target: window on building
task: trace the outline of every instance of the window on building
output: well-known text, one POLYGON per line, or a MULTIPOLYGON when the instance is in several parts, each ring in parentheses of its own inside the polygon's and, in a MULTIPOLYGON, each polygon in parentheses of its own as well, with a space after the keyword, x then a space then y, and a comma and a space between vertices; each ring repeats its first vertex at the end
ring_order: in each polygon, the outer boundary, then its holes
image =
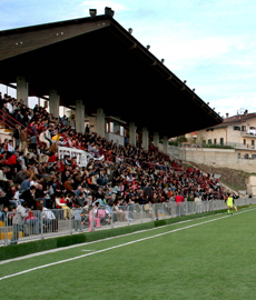
POLYGON ((109 128, 109 132, 113 133, 114 131, 114 123, 112 122, 110 122, 109 128))
POLYGON ((254 150, 255 147, 255 140, 251 140, 251 145, 254 150))
POLYGON ((123 136, 124 136, 124 127, 122 126, 120 126, 120 135, 123 136))
POLYGON ((246 145, 246 139, 243 139, 243 144, 246 145))
POLYGON ((242 126, 242 131, 246 131, 246 126, 242 126))
POLYGON ((120 124, 116 122, 113 122, 113 133, 119 135, 120 135, 120 124))
POLYGON ((224 138, 220 138, 220 145, 224 145, 224 138))
POLYGON ((208 144, 212 144, 212 140, 210 139, 208 139, 208 144))
POLYGON ((240 127, 238 126, 233 126, 233 130, 240 131, 240 127))
POLYGON ((214 145, 218 144, 217 143, 217 139, 214 139, 214 145))

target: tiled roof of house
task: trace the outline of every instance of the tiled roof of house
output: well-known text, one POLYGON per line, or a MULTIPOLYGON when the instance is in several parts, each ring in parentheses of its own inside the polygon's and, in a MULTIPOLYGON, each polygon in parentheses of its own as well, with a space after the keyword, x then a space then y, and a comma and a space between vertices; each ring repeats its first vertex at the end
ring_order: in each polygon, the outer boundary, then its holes
POLYGON ((256 117, 256 113, 252 113, 248 114, 249 113, 243 113, 245 114, 240 115, 242 114, 237 115, 224 119, 223 123, 219 125, 222 125, 232 123, 240 123, 252 118, 255 118, 256 117))
POLYGON ((256 118, 256 113, 250 113, 245 112, 244 114, 240 114, 229 117, 225 119, 224 120, 222 123, 215 126, 209 127, 205 129, 216 129, 225 128, 230 125, 233 125, 245 122, 246 121, 253 118, 256 118))

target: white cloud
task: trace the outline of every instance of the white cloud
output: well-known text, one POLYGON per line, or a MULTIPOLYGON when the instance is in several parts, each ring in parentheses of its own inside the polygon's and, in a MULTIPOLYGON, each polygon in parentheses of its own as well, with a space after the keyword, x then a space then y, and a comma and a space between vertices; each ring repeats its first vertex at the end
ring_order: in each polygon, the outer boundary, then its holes
POLYGON ((139 27, 134 32, 135 37, 143 43, 141 44, 150 44, 152 53, 160 59, 164 57, 167 67, 177 70, 181 70, 199 64, 210 63, 217 60, 219 63, 223 61, 223 63, 230 59, 230 55, 240 51, 244 51, 247 47, 251 47, 250 42, 250 36, 246 37, 239 35, 231 36, 227 34, 207 34, 203 29, 199 30, 196 28, 189 28, 187 23, 176 23, 172 21, 166 22, 154 22, 153 24, 139 27))
POLYGON ((230 116, 233 115, 237 114, 237 110, 238 112, 241 108, 246 109, 248 109, 249 113, 256 112, 256 109, 254 104, 256 99, 256 92, 254 93, 245 93, 234 96, 222 98, 210 102, 210 107, 215 107, 215 111, 221 113, 221 115, 226 115, 224 114, 229 113, 230 116))
POLYGON ((241 57, 228 62, 228 64, 236 66, 243 69, 250 70, 255 70, 256 68, 256 54, 252 55, 248 55, 243 57, 243 56, 241 57))
MULTIPOLYGON (((225 63, 235 64, 235 62, 231 56, 232 55, 236 55, 237 47, 241 47, 243 43, 243 38, 239 36, 200 36, 194 35, 188 36, 187 34, 179 36, 167 33, 162 36, 155 37, 154 40, 156 44, 153 48, 157 55, 167 59, 165 61, 176 69, 182 69, 200 64, 209 64, 215 61, 219 64, 227 64, 225 63), (167 35, 169 39, 165 39, 167 35)), ((237 60, 236 64, 240 64, 245 67, 249 65, 249 59, 244 60, 237 60)))

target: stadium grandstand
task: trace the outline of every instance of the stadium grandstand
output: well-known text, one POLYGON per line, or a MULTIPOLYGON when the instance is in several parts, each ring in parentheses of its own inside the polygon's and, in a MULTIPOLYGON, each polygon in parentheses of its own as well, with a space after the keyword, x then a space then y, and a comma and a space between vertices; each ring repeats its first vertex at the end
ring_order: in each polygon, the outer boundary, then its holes
POLYGON ((166 207, 168 214, 175 207, 175 214, 185 214, 180 205, 185 200, 192 200, 209 205, 209 200, 223 200, 228 197, 218 179, 195 168, 184 167, 182 162, 168 157, 168 139, 174 136, 216 125, 222 122, 221 118, 160 61, 113 18, 112 10, 107 8, 104 15, 1 31, 0 36, 0 65, 1 69, 0 82, 8 86, 17 88, 17 97, 13 98, 6 94, 0 96, 1 127, 10 134, 0 143, 0 178, 1 224, 9 230, 3 233, 6 243, 14 244, 19 240, 21 230, 24 237, 40 236, 44 233, 60 233, 62 228, 66 230, 86 230, 111 224, 134 221, 137 213, 141 216, 145 213, 147 217, 157 219, 163 215, 166 207), (126 138, 123 143, 117 143, 106 137, 106 115, 117 116, 125 125, 126 138), (42 97, 48 95, 50 112, 37 104, 33 109, 28 107, 28 96, 42 97), (71 119, 59 116, 59 105, 75 109, 75 116, 71 119), (84 126, 85 115, 96 116, 96 127, 84 126), (160 152, 159 138, 163 139, 163 146, 160 152), (137 132, 141 137, 142 143, 138 143, 137 132), (148 138, 154 136, 153 142, 148 138))

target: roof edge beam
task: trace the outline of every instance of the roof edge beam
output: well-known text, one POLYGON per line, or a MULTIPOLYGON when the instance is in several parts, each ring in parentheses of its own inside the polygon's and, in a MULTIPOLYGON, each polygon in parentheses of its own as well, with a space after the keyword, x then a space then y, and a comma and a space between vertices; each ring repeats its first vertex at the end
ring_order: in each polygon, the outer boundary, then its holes
POLYGON ((137 48, 137 43, 134 43, 132 46, 126 49, 128 51, 132 50, 137 48))

